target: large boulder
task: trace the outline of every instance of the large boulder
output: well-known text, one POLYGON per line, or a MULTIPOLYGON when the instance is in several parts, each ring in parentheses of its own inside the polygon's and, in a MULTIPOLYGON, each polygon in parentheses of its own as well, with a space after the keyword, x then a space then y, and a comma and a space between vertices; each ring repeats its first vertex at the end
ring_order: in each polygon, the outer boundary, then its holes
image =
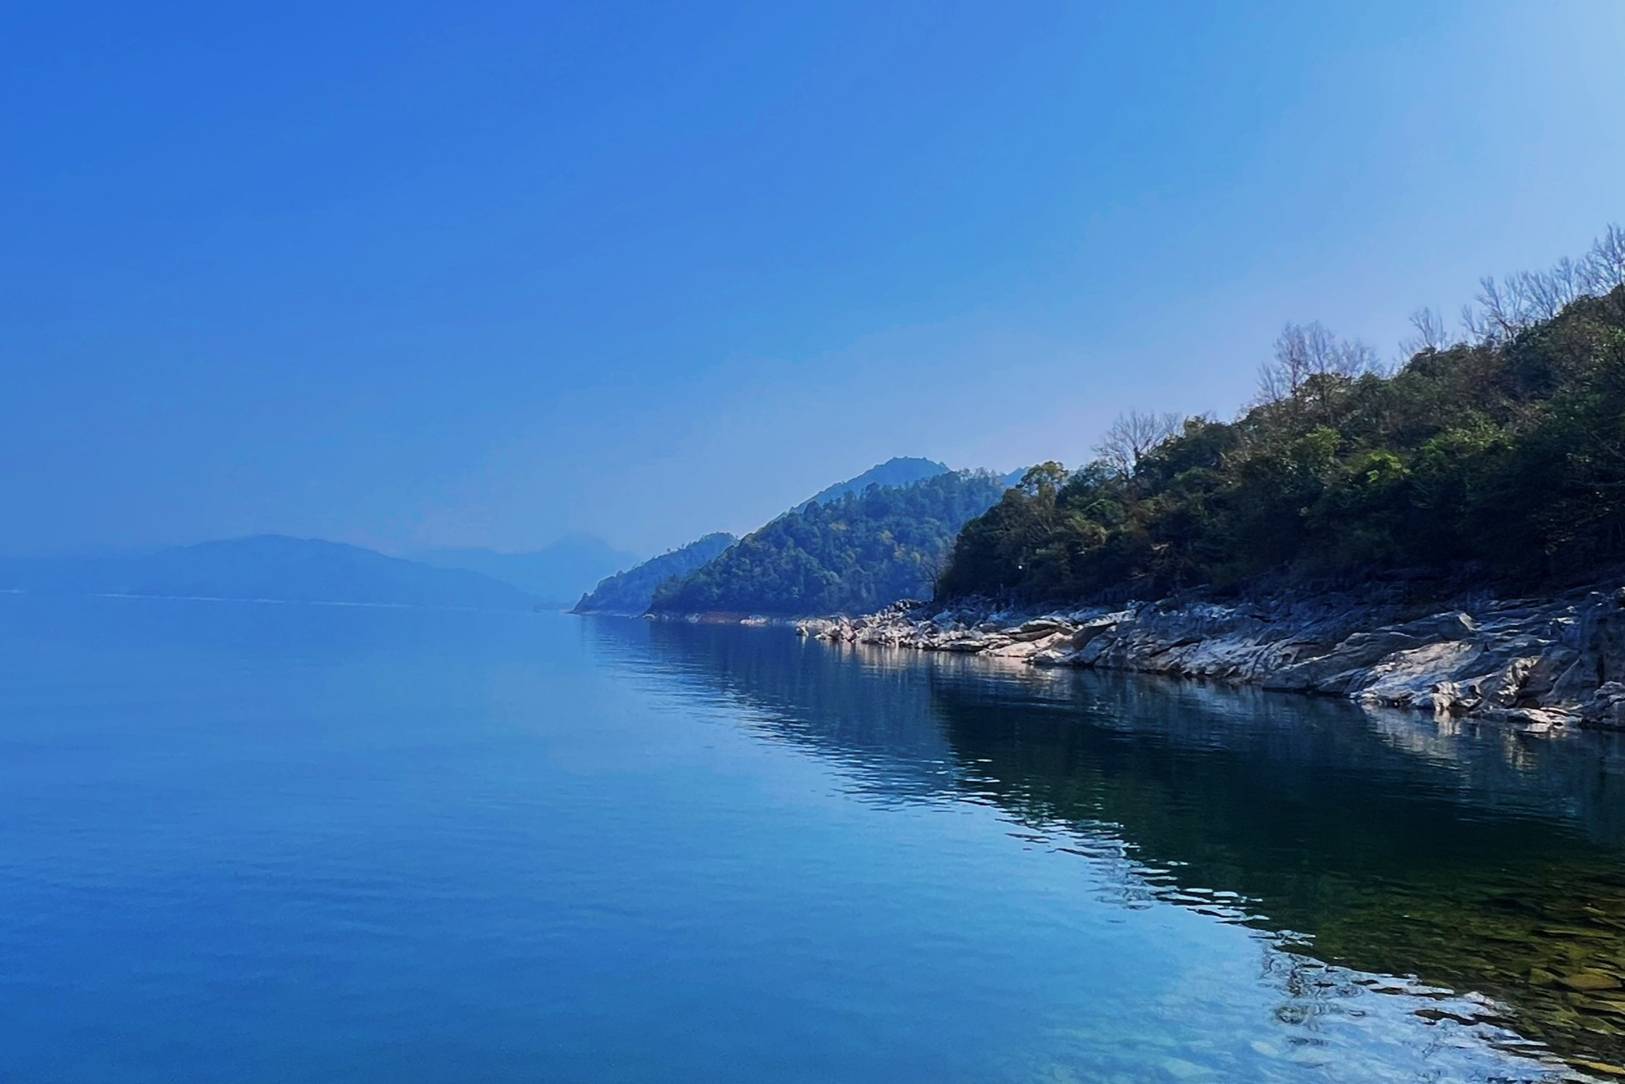
POLYGON ((1618 681, 1610 681, 1602 684, 1579 708, 1579 714, 1584 724, 1609 729, 1625 729, 1625 683, 1618 681))

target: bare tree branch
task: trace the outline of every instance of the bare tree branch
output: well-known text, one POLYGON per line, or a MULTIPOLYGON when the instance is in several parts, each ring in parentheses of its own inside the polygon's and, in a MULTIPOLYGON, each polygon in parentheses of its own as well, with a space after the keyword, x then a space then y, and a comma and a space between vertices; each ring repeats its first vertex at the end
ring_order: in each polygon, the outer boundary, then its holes
POLYGON ((1148 452, 1180 431, 1184 421, 1183 416, 1175 412, 1145 413, 1131 411, 1117 417, 1103 436, 1096 450, 1123 477, 1131 477, 1139 463, 1148 452))
POLYGON ((1360 340, 1340 340, 1317 321, 1307 325, 1288 323, 1276 340, 1274 360, 1260 368, 1260 398, 1266 402, 1296 398, 1315 377, 1353 379, 1376 368, 1376 353, 1360 340))
POLYGON ((1403 360, 1425 351, 1443 351, 1455 344, 1445 327, 1443 318, 1431 307, 1424 307, 1411 312, 1409 319, 1413 334, 1401 340, 1399 346, 1403 360))
POLYGON ((1612 223, 1593 243, 1586 256, 1577 262, 1565 257, 1548 270, 1515 272, 1501 281, 1489 276, 1483 279, 1473 305, 1463 308, 1462 324, 1471 340, 1484 343, 1504 342, 1537 322, 1554 319, 1569 305, 1585 296, 1602 296, 1625 283, 1625 229, 1612 223))
POLYGON ((1581 264, 1581 277, 1587 292, 1597 296, 1602 296, 1625 283, 1625 229, 1617 224, 1610 224, 1602 235, 1597 239, 1581 264))

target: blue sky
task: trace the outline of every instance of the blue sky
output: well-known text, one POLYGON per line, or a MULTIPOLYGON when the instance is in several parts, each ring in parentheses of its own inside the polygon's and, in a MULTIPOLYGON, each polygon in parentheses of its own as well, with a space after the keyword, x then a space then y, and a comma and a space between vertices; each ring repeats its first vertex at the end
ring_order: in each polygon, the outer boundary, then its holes
POLYGON ((0 33, 0 498, 8 552, 176 542, 262 531, 324 536, 398 551, 443 543, 525 548, 578 529, 651 553, 715 529, 746 530, 826 484, 896 454, 1006 469, 1048 457, 1081 462, 1112 415, 1132 407, 1234 414, 1282 322, 1317 318, 1392 355, 1410 309, 1429 302, 1454 313, 1479 277, 1578 254, 1606 222, 1625 219, 1625 3, 1124 4, 544 4, 12 5, 0 33))

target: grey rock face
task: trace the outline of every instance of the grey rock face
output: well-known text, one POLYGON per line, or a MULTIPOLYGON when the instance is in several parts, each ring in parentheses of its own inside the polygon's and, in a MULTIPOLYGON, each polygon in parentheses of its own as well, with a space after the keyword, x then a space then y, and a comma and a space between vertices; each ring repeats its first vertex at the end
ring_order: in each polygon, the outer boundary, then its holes
POLYGON ((1365 703, 1414 708, 1440 715, 1472 715, 1535 730, 1577 724, 1625 729, 1625 588, 1611 586, 1541 600, 1478 598, 1421 612, 1392 601, 1371 602, 1338 595, 1291 595, 1234 605, 1184 601, 1045 612, 1001 610, 990 602, 965 602, 938 609, 929 604, 898 605, 868 617, 804 622, 797 629, 803 635, 843 642, 981 655, 1039 666, 1079 666, 1177 675, 1344 697, 1365 703))

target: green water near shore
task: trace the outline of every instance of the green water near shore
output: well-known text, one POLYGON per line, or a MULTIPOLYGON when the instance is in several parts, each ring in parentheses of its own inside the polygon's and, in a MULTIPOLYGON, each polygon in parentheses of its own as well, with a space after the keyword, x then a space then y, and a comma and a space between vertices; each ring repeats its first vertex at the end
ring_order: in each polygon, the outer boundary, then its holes
MULTIPOLYGON (((1481 996, 1475 1010, 1445 1015, 1508 1026, 1574 1060, 1625 1066, 1625 741, 1590 732, 1531 737, 1500 726, 1362 709, 1335 701, 1155 678, 1032 668, 949 655, 816 643, 810 667, 846 666, 908 684, 903 675, 923 673, 914 714, 939 725, 958 763, 975 766, 962 788, 1031 824, 1037 839, 1062 847, 1056 832, 1109 826, 1152 871, 1145 879, 1159 895, 1225 921, 1281 933, 1284 945, 1322 962, 1481 996)), ((782 670, 756 666, 730 636, 656 628, 650 636, 699 655, 732 687, 797 714, 829 710, 797 702, 819 683, 781 681, 782 670)), ((796 730, 818 747, 838 737, 815 726, 796 730)))

